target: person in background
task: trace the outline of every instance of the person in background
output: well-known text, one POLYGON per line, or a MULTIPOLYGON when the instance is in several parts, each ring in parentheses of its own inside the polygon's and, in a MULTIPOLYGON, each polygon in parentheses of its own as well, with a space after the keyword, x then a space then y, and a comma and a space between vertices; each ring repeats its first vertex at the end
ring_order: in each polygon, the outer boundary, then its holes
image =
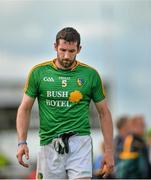
POLYGON ((122 150, 123 144, 123 142, 125 138, 129 132, 129 127, 128 118, 129 120, 128 116, 124 115, 119 118, 118 119, 116 125, 116 126, 118 133, 114 140, 114 152, 115 160, 115 164, 117 164, 119 159, 119 154, 122 150))
POLYGON ((145 137, 147 144, 149 148, 149 160, 151 164, 151 128, 148 128, 147 132, 145 133, 145 137))
POLYGON ((123 143, 122 151, 119 155, 119 161, 117 165, 116 166, 116 176, 117 178, 132 179, 138 179, 149 178, 149 171, 150 167, 149 160, 148 148, 144 139, 145 126, 144 117, 141 115, 135 115, 129 119, 129 127, 130 132, 126 137, 123 143))

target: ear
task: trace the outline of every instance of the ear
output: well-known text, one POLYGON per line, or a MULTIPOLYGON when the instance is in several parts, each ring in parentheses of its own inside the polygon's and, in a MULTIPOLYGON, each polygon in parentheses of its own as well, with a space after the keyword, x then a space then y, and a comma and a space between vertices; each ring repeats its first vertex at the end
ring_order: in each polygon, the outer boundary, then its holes
POLYGON ((78 55, 80 53, 82 46, 79 46, 77 53, 78 55))
POLYGON ((58 47, 56 42, 55 44, 54 42, 54 50, 57 51, 57 47, 58 47))

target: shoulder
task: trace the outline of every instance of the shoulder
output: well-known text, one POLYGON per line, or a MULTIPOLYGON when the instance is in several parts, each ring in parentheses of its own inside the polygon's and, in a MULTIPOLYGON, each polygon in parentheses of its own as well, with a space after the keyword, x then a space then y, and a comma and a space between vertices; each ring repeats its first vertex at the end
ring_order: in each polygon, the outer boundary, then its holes
POLYGON ((46 69, 51 68, 49 67, 53 65, 53 61, 54 59, 50 60, 48 60, 35 65, 32 67, 31 68, 29 72, 29 75, 34 74, 36 74, 43 73, 46 69))
POLYGON ((133 134, 129 134, 126 138, 125 140, 126 146, 128 144, 134 147, 135 151, 136 150, 142 149, 145 145, 145 143, 141 137, 137 136, 138 135, 131 133, 133 134))
POLYGON ((145 140, 141 137, 137 135, 133 134, 134 141, 134 145, 137 147, 144 147, 145 145, 145 140))
POLYGON ((82 69, 90 73, 95 75, 95 74, 99 75, 98 71, 96 69, 89 65, 84 63, 79 62, 81 61, 76 61, 78 62, 78 66, 82 68, 80 69, 82 69))
POLYGON ((52 61, 53 60, 48 60, 50 61, 45 61, 41 63, 35 65, 31 68, 31 72, 44 69, 46 67, 51 65, 52 61))

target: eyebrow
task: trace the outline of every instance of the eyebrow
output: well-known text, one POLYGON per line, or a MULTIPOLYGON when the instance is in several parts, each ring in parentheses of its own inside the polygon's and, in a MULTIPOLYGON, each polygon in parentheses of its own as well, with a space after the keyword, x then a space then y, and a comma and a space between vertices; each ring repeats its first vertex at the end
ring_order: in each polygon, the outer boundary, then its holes
MULTIPOLYGON (((76 51, 76 49, 68 49, 69 52, 70 51, 76 51)), ((66 51, 67 49, 64 48, 60 48, 60 50, 66 51)))

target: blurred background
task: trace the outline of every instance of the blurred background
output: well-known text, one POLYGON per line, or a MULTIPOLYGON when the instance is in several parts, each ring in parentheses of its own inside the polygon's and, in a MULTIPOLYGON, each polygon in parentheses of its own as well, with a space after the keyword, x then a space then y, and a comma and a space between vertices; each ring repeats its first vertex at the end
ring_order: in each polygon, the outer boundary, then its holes
MULTIPOLYGON (((145 132, 150 132, 151 122, 151 83, 150 79, 151 73, 151 0, 145 0, 81 0, 73 1, 65 0, 40 0, 1 0, 0 3, 0 178, 26 178, 35 167, 36 163, 36 154, 39 148, 38 128, 39 124, 37 104, 35 103, 32 114, 28 139, 31 157, 29 162, 30 168, 26 169, 18 165, 16 158, 17 140, 17 136, 15 128, 16 112, 22 98, 24 84, 31 67, 46 60, 52 59, 56 54, 53 48, 53 44, 55 40, 56 33, 64 27, 71 26, 75 28, 80 32, 82 41, 82 50, 77 59, 97 69, 101 76, 106 90, 110 109, 112 113, 115 131, 114 135, 118 134, 116 127, 116 122, 119 117, 124 115, 131 116, 138 114, 143 115, 145 126, 145 132)), ((98 117, 93 103, 90 105, 91 109, 90 113, 92 128, 92 135, 94 146, 94 159, 100 152, 100 144, 102 140, 102 135, 99 129, 98 117)))

